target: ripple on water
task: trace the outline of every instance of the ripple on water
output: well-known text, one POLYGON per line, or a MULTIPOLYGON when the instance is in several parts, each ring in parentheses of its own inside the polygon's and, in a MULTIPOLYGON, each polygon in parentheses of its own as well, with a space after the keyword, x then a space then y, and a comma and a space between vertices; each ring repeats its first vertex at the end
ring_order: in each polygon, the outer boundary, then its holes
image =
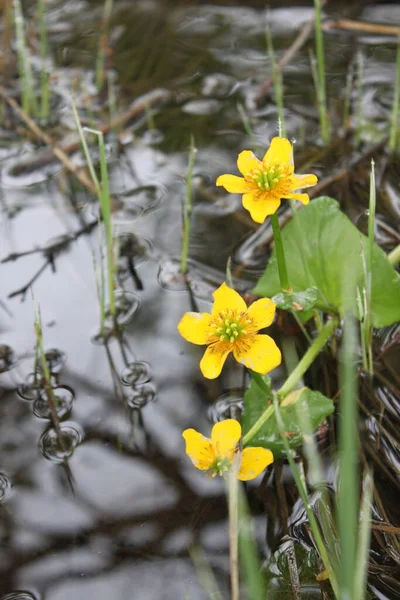
MULTIPOLYGON (((53 389, 53 395, 57 417, 61 419, 67 415, 71 411, 75 398, 73 390, 66 386, 58 386, 53 389)), ((51 412, 48 399, 48 395, 46 390, 41 390, 38 395, 38 397, 34 400, 32 409, 34 414, 39 418, 46 419, 51 419, 51 412)))
POLYGON ((128 386, 132 386, 141 385, 148 382, 151 378, 151 373, 150 366, 148 363, 141 361, 135 361, 137 362, 132 362, 122 371, 121 376, 121 380, 124 385, 128 386))
POLYGON ((208 409, 208 418, 214 423, 215 423, 228 418, 235 418, 239 416, 243 409, 243 394, 241 389, 232 389, 227 393, 220 396, 208 409))
POLYGON ((133 393, 127 397, 127 404, 132 408, 140 409, 156 399, 156 389, 154 385, 146 383, 134 389, 133 393))
MULTIPOLYGON (((140 306, 140 301, 139 297, 132 293, 124 290, 117 290, 115 293, 116 320, 118 325, 125 325, 129 323, 140 306)), ((106 318, 106 327, 112 325, 112 318, 108 310, 106 318)))
POLYGON ((0 600, 38 600, 38 597, 33 595, 29 592, 21 590, 17 590, 6 594, 0 598, 0 600))
POLYGON ((39 441, 39 448, 44 457, 50 461, 56 463, 61 463, 72 455, 75 449, 83 440, 83 432, 80 426, 73 422, 66 422, 60 424, 61 437, 59 438, 54 428, 47 429, 42 435, 39 441))
MULTIPOLYGON (((44 389, 41 375, 38 373, 30 373, 22 384, 18 386, 17 391, 18 394, 21 399, 31 402, 37 399, 39 395, 44 389)), ((51 375, 50 382, 51 387, 55 387, 57 384, 55 377, 51 375)))
POLYGON ((130 222, 131 220, 153 211, 159 207, 166 195, 165 189, 163 187, 152 184, 131 189, 119 194, 118 198, 122 205, 121 209, 115 215, 115 220, 118 222, 130 222))
POLYGON ((5 344, 0 344, 0 374, 9 371, 15 365, 17 361, 15 353, 13 349, 9 345, 5 344))
POLYGON ((66 354, 60 350, 56 348, 51 348, 45 351, 45 355, 48 366, 51 373, 59 373, 61 370, 67 358, 66 354))
POLYGON ((0 503, 6 499, 11 489, 11 482, 8 476, 4 473, 0 472, 0 503))

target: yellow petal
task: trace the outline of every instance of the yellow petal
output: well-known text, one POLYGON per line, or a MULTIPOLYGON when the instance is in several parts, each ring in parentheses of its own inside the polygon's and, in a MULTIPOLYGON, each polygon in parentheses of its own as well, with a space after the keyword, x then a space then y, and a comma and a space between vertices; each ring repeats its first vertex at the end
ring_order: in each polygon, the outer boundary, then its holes
POLYGON ((260 223, 264 223, 265 219, 270 215, 275 213, 280 206, 281 200, 276 198, 272 196, 270 198, 266 197, 266 199, 255 199, 254 194, 248 193, 243 195, 242 200, 244 208, 250 212, 251 217, 255 222, 260 223))
POLYGON ((216 185, 224 187, 228 192, 233 193, 246 193, 249 189, 249 185, 244 178, 233 175, 226 174, 218 177, 216 181, 216 185))
POLYGON ((214 379, 219 376, 226 359, 231 350, 230 344, 220 343, 216 343, 208 346, 200 362, 200 368, 204 377, 210 379, 214 379))
POLYGON ((272 452, 270 450, 259 447, 252 447, 248 448, 245 448, 242 452, 240 468, 238 474, 238 479, 242 481, 246 481, 254 479, 264 471, 266 467, 272 463, 274 459, 272 452))
POLYGON ((216 423, 213 427, 211 434, 211 439, 216 456, 220 458, 228 458, 233 461, 233 455, 241 437, 241 425, 234 419, 226 419, 226 420, 216 423))
POLYGON ((252 151, 246 150, 241 152, 238 156, 237 163, 238 169, 244 177, 248 173, 254 169, 262 167, 261 161, 256 157, 252 151))
POLYGON ((266 374, 276 367, 281 363, 281 352, 271 337, 267 335, 256 335, 254 341, 246 352, 240 352, 234 349, 234 355, 236 360, 248 368, 262 374, 266 374))
POLYGON ((256 326, 258 330, 270 326, 272 323, 274 318, 276 306, 272 300, 268 298, 262 298, 252 303, 248 309, 247 313, 249 317, 253 319, 256 326))
POLYGON ((211 314, 205 313, 187 312, 189 313, 185 313, 178 325, 178 331, 184 339, 194 344, 203 345, 208 343, 208 338, 209 326, 211 318, 211 314))
POLYGON ((182 435, 186 443, 186 452, 192 461, 195 467, 202 470, 208 470, 215 459, 215 453, 210 439, 206 438, 198 432, 193 429, 186 429, 182 435))
POLYGON ((247 306, 245 302, 241 296, 233 289, 226 285, 224 282, 213 294, 214 300, 212 311, 212 315, 215 315, 226 309, 230 309, 241 312, 247 311, 247 306))
POLYGON ((275 162, 282 165, 288 164, 293 165, 293 153, 292 146, 289 140, 285 138, 274 137, 271 142, 270 146, 265 155, 262 162, 275 162))
POLYGON ((308 204, 310 199, 309 198, 308 194, 304 193, 290 193, 285 195, 286 198, 293 199, 297 200, 301 202, 305 205, 308 204))
POLYGON ((314 186, 318 183, 318 178, 313 174, 306 174, 302 175, 294 174, 291 177, 291 189, 296 190, 314 186))

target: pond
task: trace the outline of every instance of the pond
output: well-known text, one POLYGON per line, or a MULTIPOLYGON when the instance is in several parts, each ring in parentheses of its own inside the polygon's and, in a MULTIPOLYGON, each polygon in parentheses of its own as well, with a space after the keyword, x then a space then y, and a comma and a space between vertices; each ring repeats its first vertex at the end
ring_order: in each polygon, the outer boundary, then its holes
MULTIPOLYGON (((176 328, 185 311, 210 311, 213 291, 225 281, 228 263, 235 289, 251 302, 255 283, 265 271, 274 238, 269 220, 259 227, 242 206, 241 197, 214 185, 219 174, 234 173, 237 153, 249 148, 261 157, 278 131, 271 61, 265 34, 268 23, 277 62, 283 60, 284 115, 287 137, 294 141, 296 172, 315 173, 320 181, 309 197, 333 196, 358 230, 367 234, 370 160, 375 159, 377 194, 375 241, 387 254, 400 244, 400 169, 397 155, 386 151, 393 99, 400 5, 396 2, 326 2, 324 17, 327 95, 332 134, 329 144, 322 143, 310 58, 313 47, 313 2, 272 2, 267 13, 263 2, 115 1, 109 20, 104 24, 103 3, 89 0, 48 0, 44 4, 48 46, 43 63, 37 2, 22 2, 27 52, 32 69, 36 102, 41 103, 41 64, 46 64, 50 93, 48 114, 29 117, 40 127, 39 134, 18 112, 21 100, 12 5, 4 0, 1 37, 0 216, 0 600, 118 600, 230 598, 228 510, 224 480, 195 470, 185 452, 182 431, 193 427, 208 436, 213 423, 240 415, 248 379, 240 365, 229 359, 219 379, 205 379, 198 368, 202 350, 181 338, 176 328), (117 334, 107 299, 101 328, 98 285, 107 261, 101 211, 77 133, 71 99, 75 102, 82 125, 104 132, 114 234, 117 241, 116 276, 117 334), (190 144, 195 147, 192 177, 193 205, 186 277, 181 272, 182 210, 186 197, 190 144), (96 87, 99 39, 104 39, 104 82, 96 87), (37 342, 38 330, 51 376, 47 382, 37 342), (61 161, 50 150, 54 141, 65 150, 61 161)), ((400 328, 395 323, 373 331, 374 379, 360 370, 360 466, 370 465, 374 478, 367 598, 400 599, 399 427, 400 423, 400 328)), ((261 568, 270 598, 334 598, 322 566, 287 460, 279 459, 260 477, 245 486, 261 568)), ((305 384, 338 402, 338 363, 335 353, 326 350, 306 373, 305 384)), ((332 414, 318 426, 315 438, 323 460, 327 493, 333 496, 337 485, 335 457, 337 418, 332 414)), ((302 330, 290 314, 280 310, 270 332, 281 347, 291 340, 303 355, 308 345, 302 330)), ((285 363, 271 372, 273 385, 281 386, 287 376, 285 363)), ((94 136, 86 133, 95 166, 100 156, 94 136)), ((288 202, 278 212, 282 226, 292 217, 288 202)), ((310 490, 310 504, 319 520, 318 492, 310 490)), ((244 581, 241 597, 253 599, 244 581)), ((304 464, 301 448, 295 461, 304 464)))

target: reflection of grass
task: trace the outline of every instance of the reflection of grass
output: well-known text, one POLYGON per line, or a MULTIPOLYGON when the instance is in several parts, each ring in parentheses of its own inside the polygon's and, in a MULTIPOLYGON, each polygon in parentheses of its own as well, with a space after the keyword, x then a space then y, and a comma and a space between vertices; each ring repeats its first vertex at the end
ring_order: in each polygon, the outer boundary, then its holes
POLYGON ((183 206, 182 229, 182 245, 180 269, 182 274, 187 274, 187 264, 189 251, 189 247, 191 224, 191 220, 193 197, 192 182, 194 163, 194 159, 196 150, 194 144, 194 139, 191 135, 189 154, 188 169, 186 181, 186 198, 183 206))
POLYGON ((360 50, 357 56, 357 95, 356 118, 356 133, 355 138, 356 148, 358 148, 361 140, 362 131, 363 127, 362 114, 362 102, 363 88, 362 84, 363 74, 363 56, 360 50))

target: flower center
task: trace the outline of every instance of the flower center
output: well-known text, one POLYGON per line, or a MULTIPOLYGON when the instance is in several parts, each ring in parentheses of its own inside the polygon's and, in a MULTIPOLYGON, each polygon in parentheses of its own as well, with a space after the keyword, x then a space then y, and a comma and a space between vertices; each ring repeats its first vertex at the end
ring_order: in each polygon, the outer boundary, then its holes
POLYGON ((215 317, 211 326, 213 330, 213 334, 221 341, 233 343, 243 337, 246 333, 246 328, 248 321, 245 317, 245 313, 237 311, 233 311, 232 309, 227 309, 222 311, 215 317))
POLYGON ((263 169, 255 169, 251 176, 253 180, 261 190, 268 191, 274 189, 278 184, 285 176, 282 169, 281 165, 277 164, 273 164, 269 165, 265 165, 263 169))
POLYGON ((214 477, 216 474, 221 475, 222 475, 230 469, 232 464, 230 460, 228 458, 224 457, 217 457, 214 461, 210 466, 210 470, 214 477))

